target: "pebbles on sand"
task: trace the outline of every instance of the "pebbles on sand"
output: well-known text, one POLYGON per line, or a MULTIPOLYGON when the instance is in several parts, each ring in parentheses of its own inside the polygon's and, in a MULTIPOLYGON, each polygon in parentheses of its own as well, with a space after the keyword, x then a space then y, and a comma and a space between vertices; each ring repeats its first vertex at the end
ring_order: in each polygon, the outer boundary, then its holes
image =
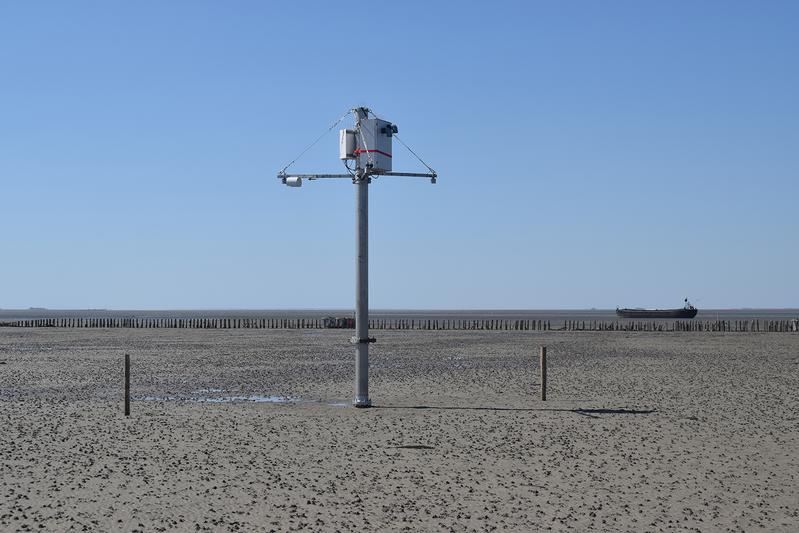
POLYGON ((618 531, 673 530, 799 530, 799 413, 798 335, 565 333, 527 332, 382 332, 372 355, 372 410, 343 409, 352 391, 353 351, 342 331, 204 330, 30 330, 0 331, 0 350, 6 363, 0 367, 0 530, 87 530, 328 531, 447 530, 460 531, 562 529, 618 531), (549 402, 538 401, 537 347, 549 345, 549 402), (122 417, 122 359, 125 352, 132 356, 132 416, 122 417), (293 399, 287 402, 251 401, 268 397, 293 399))

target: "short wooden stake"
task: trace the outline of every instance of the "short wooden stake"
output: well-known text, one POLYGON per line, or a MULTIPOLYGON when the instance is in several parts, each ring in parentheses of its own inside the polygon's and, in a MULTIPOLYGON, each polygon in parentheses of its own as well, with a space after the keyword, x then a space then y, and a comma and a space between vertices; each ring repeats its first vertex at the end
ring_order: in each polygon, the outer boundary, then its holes
POLYGON ((124 408, 124 412, 125 416, 130 416, 130 358, 129 354, 125 354, 125 389, 124 408))
POLYGON ((546 401, 547 372, 547 366, 546 357, 547 349, 544 345, 540 349, 540 374, 541 386, 540 390, 541 394, 541 401, 546 401))

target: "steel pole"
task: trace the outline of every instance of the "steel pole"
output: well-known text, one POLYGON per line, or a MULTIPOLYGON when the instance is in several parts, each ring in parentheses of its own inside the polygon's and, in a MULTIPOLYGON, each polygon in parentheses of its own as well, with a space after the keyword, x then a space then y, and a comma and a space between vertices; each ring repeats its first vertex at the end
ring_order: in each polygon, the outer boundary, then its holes
MULTIPOLYGON (((355 407, 371 407, 368 390, 369 355, 368 304, 368 187, 370 178, 368 172, 361 171, 359 163, 356 168, 356 243, 357 256, 356 265, 356 309, 355 326, 356 360, 355 407)), ((360 107, 356 112, 358 129, 362 118, 366 119, 366 110, 360 107)))
POLYGON ((357 213, 357 234, 356 297, 356 391, 354 406, 359 407, 367 407, 371 405, 368 392, 369 353, 368 306, 368 176, 364 176, 356 183, 357 195, 356 207, 357 213))

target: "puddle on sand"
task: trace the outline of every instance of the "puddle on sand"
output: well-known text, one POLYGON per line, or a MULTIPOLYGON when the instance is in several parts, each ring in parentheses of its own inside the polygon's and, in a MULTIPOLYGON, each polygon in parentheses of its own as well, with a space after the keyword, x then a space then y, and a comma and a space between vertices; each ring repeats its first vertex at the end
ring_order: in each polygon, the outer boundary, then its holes
MULTIPOLYGON (((145 396, 131 399, 142 401, 180 401, 196 403, 229 403, 244 402, 267 403, 292 403, 300 401, 300 399, 285 396, 271 395, 249 395, 245 396, 212 397, 186 397, 164 396, 145 396)), ((216 392, 213 389, 208 392, 216 392)))
MULTIPOLYGON (((242 403, 246 402, 261 403, 283 404, 306 403, 319 403, 329 405, 335 407, 348 407, 351 405, 345 401, 335 400, 311 400, 293 397, 278 395, 239 395, 235 396, 201 397, 152 396, 145 396, 131 399, 135 401, 180 401, 192 403, 242 403)), ((223 392, 223 389, 208 389, 194 392, 223 392)))
POLYGON ((266 396, 260 395, 250 395, 248 396, 234 396, 224 397, 202 398, 195 399, 192 401, 212 403, 226 403, 245 402, 268 403, 295 403, 300 399, 284 396, 270 395, 266 396))

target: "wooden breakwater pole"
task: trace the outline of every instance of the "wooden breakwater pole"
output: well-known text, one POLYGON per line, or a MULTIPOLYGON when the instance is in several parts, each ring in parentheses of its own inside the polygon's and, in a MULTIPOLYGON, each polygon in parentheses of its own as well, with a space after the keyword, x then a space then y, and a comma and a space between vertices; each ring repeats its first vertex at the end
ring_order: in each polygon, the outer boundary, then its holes
POLYGON ((125 416, 130 416, 130 356, 126 352, 124 359, 124 412, 125 416))
MULTIPOLYGON (((392 330, 516 331, 547 331, 676 332, 773 333, 799 333, 799 318, 783 320, 726 320, 704 321, 691 320, 657 321, 589 321, 565 319, 560 326, 552 327, 551 321, 528 319, 511 320, 499 319, 369 319, 369 329, 392 330)), ((167 317, 68 317, 62 318, 7 320, 0 323, 0 327, 39 328, 122 328, 145 329, 323 329, 327 327, 325 320, 318 318, 232 317, 177 318, 167 317)))
POLYGON ((539 359, 540 365, 540 378, 541 382, 540 387, 540 395, 541 401, 546 401, 547 373, 547 349, 545 346, 541 346, 540 349, 539 359))

